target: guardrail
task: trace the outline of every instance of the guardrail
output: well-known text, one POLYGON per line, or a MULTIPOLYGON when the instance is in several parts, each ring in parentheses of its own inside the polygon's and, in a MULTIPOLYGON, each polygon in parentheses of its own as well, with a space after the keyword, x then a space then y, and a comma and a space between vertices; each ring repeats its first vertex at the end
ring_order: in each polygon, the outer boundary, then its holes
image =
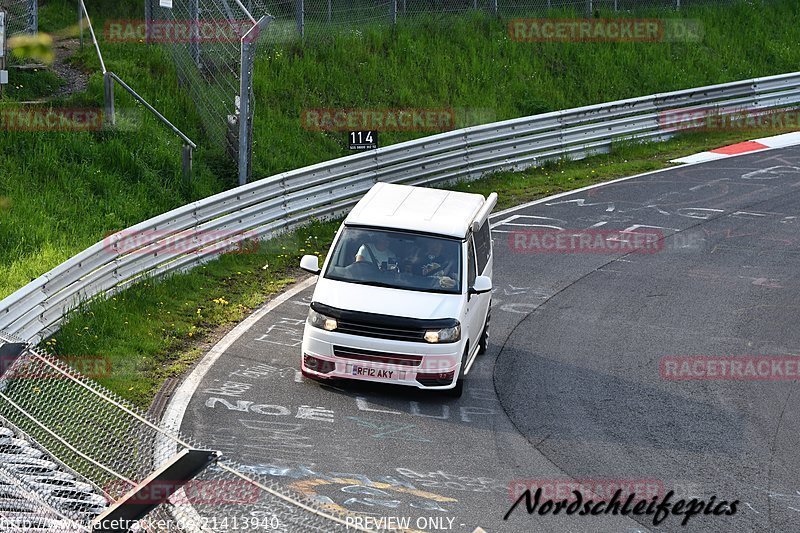
POLYGON ((89 248, 0 301, 0 329, 32 342, 55 332, 67 313, 82 301, 114 293, 143 278, 192 268, 236 247, 243 239, 265 239, 316 219, 326 219, 342 215, 377 181, 430 186, 456 180, 472 180, 494 171, 522 169, 556 159, 576 159, 610 150, 613 143, 623 140, 664 140, 693 122, 701 112, 725 115, 791 106, 800 103, 800 72, 623 100, 483 125, 444 133, 322 163, 269 177, 198 201, 133 226, 89 248))

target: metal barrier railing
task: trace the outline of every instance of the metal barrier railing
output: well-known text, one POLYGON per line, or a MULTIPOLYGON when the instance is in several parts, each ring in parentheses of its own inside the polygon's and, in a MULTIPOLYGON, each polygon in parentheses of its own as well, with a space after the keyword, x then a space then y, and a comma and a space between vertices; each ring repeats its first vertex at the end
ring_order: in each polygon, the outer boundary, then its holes
POLYGON ((118 291, 143 278, 195 267, 249 239, 265 239, 316 219, 325 219, 343 214, 377 181, 423 185, 474 179, 494 171, 519 170, 561 158, 575 159, 610 150, 612 144, 623 139, 662 140, 696 121, 698 113, 734 114, 739 112, 780 108, 800 103, 800 73, 789 73, 554 112, 448 132, 298 169, 232 189, 142 222, 87 249, 0 301, 0 330, 34 341, 55 332, 67 313, 81 301, 118 291))
POLYGON ((164 124, 183 141, 182 156, 182 171, 184 178, 190 179, 192 174, 193 150, 197 147, 195 143, 150 104, 116 74, 107 70, 103 55, 86 7, 83 0, 79 0, 79 24, 81 45, 83 42, 83 35, 84 19, 91 36, 92 42, 99 60, 104 82, 104 121, 107 126, 115 126, 115 113, 114 82, 118 84, 160 121, 164 124))

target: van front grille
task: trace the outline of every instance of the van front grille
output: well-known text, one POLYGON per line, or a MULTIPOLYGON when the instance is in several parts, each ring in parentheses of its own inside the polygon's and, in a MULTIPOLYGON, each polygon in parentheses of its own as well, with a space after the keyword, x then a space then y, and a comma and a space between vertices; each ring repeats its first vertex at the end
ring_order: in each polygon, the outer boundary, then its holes
POLYGON ((333 352, 336 357, 391 365, 404 366, 419 366, 424 358, 419 355, 395 354, 338 346, 333 346, 333 352))

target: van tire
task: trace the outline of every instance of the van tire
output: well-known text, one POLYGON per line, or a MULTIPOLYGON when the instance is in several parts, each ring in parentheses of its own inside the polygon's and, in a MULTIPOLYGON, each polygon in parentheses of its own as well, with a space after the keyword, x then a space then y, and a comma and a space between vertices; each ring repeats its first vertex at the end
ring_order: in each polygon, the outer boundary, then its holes
POLYGON ((478 355, 482 355, 485 354, 488 348, 489 332, 491 315, 491 311, 488 311, 485 323, 482 334, 479 341, 478 355))
POLYGON ((463 372, 466 365, 469 354, 469 346, 467 346, 463 355, 462 358, 461 368, 456 383, 455 387, 451 389, 447 389, 443 392, 449 397, 454 398, 459 398, 462 396, 464 387, 464 376, 463 372))
POLYGON ((445 391, 446 395, 451 398, 461 398, 463 394, 464 382, 463 377, 459 376, 459 377, 454 388, 445 391))

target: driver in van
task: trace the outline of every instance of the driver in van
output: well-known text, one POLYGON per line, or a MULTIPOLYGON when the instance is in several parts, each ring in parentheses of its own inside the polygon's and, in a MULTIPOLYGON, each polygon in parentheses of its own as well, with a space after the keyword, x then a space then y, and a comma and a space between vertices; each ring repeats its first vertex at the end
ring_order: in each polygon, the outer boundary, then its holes
POLYGON ((374 243, 364 243, 357 252, 355 262, 370 262, 376 265, 382 270, 397 270, 397 256, 389 247, 389 239, 383 234, 380 233, 375 236, 374 243))

